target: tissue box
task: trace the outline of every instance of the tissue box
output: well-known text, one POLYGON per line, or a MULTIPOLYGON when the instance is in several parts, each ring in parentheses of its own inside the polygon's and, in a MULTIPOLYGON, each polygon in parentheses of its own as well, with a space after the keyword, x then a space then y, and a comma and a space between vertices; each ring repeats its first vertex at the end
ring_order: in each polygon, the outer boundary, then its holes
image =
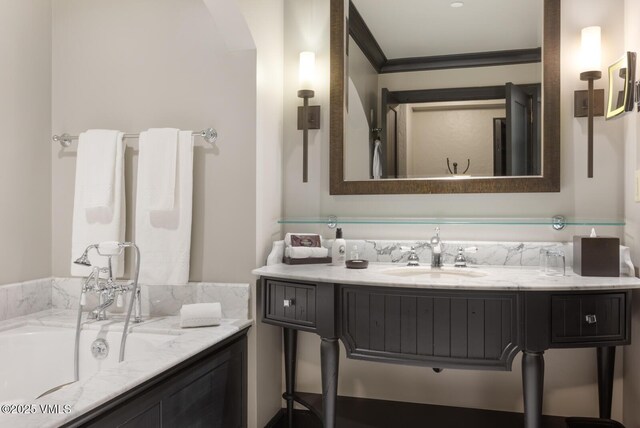
POLYGON ((611 237, 602 237, 574 236, 573 241, 573 269, 576 274, 583 276, 606 277, 619 277, 620 273, 619 238, 611 237))

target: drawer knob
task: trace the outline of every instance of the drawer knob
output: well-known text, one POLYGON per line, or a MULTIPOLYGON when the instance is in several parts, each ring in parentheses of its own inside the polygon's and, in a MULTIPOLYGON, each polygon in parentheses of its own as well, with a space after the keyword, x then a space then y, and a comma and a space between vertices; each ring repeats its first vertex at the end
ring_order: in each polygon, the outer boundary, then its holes
POLYGON ((294 306, 294 300, 292 299, 285 299, 283 305, 284 303, 284 307, 289 307, 294 306))
POLYGON ((597 319, 596 315, 592 314, 585 316, 585 320, 587 324, 595 324, 597 323, 597 319))

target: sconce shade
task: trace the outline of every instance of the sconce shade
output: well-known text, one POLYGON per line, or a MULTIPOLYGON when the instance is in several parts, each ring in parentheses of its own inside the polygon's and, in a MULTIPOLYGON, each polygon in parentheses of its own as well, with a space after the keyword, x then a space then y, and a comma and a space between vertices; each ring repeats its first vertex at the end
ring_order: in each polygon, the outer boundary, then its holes
POLYGON ((581 60, 580 69, 581 73, 596 72, 601 73, 601 28, 598 26, 592 26, 582 29, 581 36, 581 60))
POLYGON ((315 52, 301 52, 299 62, 299 90, 312 90, 315 88, 313 87, 315 76, 315 52))

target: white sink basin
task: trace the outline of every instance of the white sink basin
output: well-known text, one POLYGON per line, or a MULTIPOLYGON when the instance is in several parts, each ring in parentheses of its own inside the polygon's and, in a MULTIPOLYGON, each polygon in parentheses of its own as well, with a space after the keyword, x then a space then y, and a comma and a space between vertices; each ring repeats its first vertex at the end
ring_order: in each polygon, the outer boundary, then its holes
POLYGON ((380 273, 387 275, 400 277, 427 276, 434 278, 439 278, 448 276, 467 277, 482 277, 487 275, 487 273, 478 270, 474 268, 457 268, 453 267, 433 268, 426 266, 406 266, 402 267, 385 269, 380 273))

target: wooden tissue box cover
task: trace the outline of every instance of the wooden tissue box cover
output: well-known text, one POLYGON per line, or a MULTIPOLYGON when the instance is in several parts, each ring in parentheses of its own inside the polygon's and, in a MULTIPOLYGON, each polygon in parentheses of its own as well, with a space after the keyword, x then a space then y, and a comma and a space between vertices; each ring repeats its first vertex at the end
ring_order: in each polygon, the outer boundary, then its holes
POLYGON ((620 277, 620 272, 619 247, 620 243, 619 238, 609 237, 574 236, 573 241, 573 269, 576 274, 583 276, 606 277, 620 277))

